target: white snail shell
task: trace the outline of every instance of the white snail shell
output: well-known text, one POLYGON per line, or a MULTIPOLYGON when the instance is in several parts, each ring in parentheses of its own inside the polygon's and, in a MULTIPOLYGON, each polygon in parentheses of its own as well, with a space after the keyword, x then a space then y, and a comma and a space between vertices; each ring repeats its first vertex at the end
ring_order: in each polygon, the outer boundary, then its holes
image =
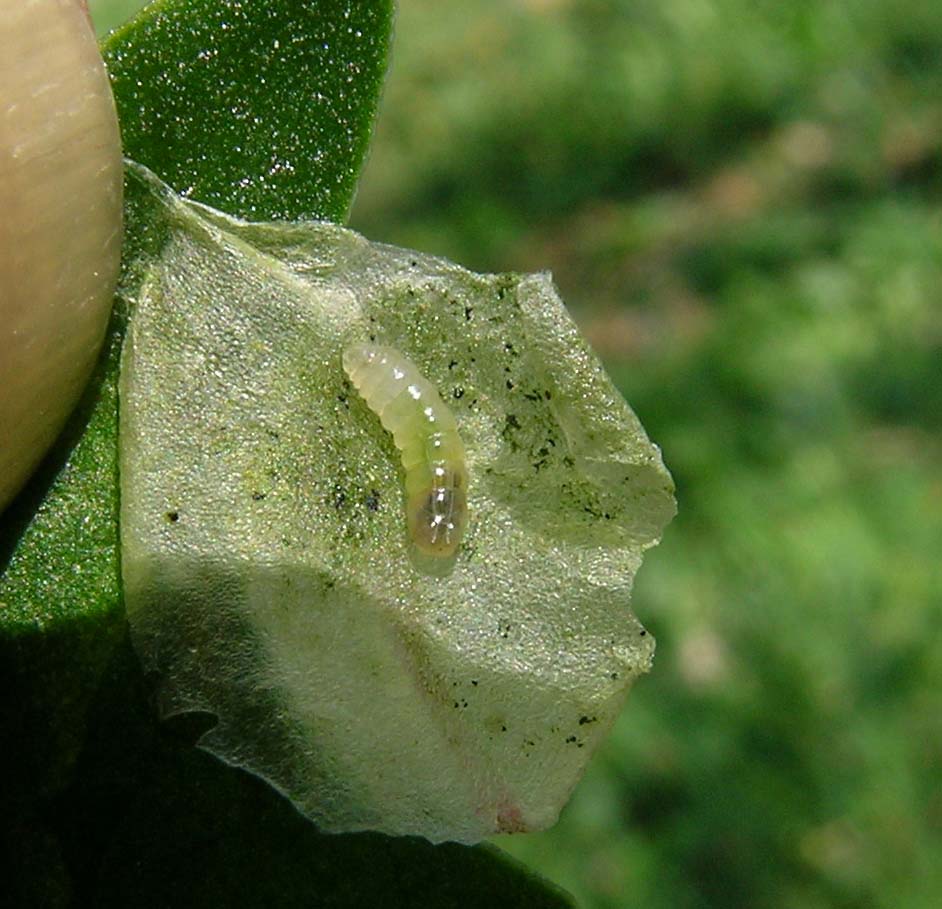
POLYGON ((122 231, 123 166, 117 117, 108 79, 84 5, 77 0, 0 0, 0 510, 7 505, 36 467, 74 407, 95 362, 106 329, 118 272, 122 231))

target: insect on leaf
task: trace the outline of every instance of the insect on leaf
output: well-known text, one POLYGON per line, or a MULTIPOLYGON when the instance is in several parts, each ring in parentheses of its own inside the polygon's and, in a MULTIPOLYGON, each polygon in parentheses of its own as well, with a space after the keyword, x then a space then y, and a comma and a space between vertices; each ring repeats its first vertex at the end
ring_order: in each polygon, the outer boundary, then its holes
POLYGON ((405 476, 406 508, 410 537, 418 566, 434 574, 436 567, 446 571, 456 553, 467 521, 467 474, 463 447, 454 416, 441 399, 433 385, 421 375, 413 363, 395 348, 372 345, 351 346, 343 354, 344 369, 367 403, 391 433, 400 452, 405 476))

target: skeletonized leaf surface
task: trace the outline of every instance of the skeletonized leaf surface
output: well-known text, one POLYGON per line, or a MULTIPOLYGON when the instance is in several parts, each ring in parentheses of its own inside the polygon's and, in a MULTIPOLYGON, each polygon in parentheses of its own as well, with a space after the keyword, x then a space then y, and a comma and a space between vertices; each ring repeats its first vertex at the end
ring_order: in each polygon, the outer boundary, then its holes
POLYGON ((129 620, 145 665, 164 674, 163 711, 205 710, 219 718, 200 743, 219 757, 265 777, 328 831, 374 830, 472 842, 494 832, 539 829, 552 823, 636 676, 648 668, 654 645, 627 607, 634 572, 674 511, 672 484, 656 450, 577 332, 546 275, 476 275, 443 260, 370 242, 329 223, 248 224, 178 198, 140 168, 130 177, 163 205, 167 239, 133 302, 121 378, 122 554, 129 620), (469 527, 454 569, 440 578, 420 572, 410 559, 403 510, 402 469, 391 439, 350 386, 340 365, 344 347, 371 339, 396 347, 413 360, 452 406, 466 448, 469 475, 469 527))

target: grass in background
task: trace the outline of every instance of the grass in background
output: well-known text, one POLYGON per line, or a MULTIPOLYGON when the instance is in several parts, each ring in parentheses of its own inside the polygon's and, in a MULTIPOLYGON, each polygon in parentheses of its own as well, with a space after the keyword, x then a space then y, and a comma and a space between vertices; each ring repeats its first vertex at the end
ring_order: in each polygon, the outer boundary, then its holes
MULTIPOLYGON (((639 575, 633 606, 660 642, 655 670, 641 681, 558 826, 544 834, 502 839, 502 845, 578 895, 587 907, 749 907, 934 909, 942 899, 942 506, 942 6, 915 0, 791 0, 481 0, 474 4, 401 0, 392 72, 352 225, 372 238, 437 252, 480 270, 551 268, 567 300, 663 453, 677 480, 680 514, 639 575)), ((100 27, 116 24, 135 3, 91 1, 100 27)))

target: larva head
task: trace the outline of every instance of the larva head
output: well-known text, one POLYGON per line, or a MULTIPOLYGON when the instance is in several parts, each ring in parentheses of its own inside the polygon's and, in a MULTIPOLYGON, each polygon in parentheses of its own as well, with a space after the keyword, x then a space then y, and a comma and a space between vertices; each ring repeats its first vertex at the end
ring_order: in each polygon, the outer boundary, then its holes
POLYGON ((447 480, 413 495, 407 505, 408 514, 407 519, 410 538, 418 550, 424 555, 439 557, 449 557, 455 553, 463 535, 467 513, 467 503, 464 478, 459 472, 449 471, 447 480))

